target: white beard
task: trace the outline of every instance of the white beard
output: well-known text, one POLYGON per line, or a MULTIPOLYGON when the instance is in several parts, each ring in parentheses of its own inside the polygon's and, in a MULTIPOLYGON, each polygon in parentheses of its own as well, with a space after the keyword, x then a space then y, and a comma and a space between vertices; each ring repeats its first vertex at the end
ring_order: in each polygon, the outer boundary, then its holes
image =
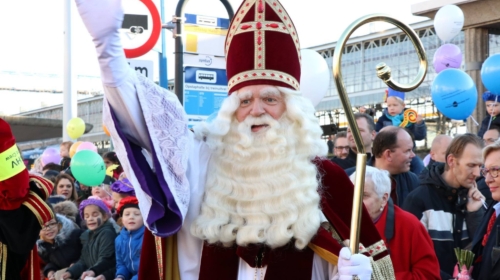
POLYGON ((230 247, 234 242, 242 246, 250 244, 263 243, 273 248, 285 245, 294 238, 296 248, 303 249, 319 229, 321 212, 319 205, 320 199, 318 192, 319 185, 316 166, 310 161, 321 151, 326 152, 327 146, 320 138, 321 134, 319 125, 313 123, 312 136, 303 135, 309 124, 308 120, 314 121, 314 117, 299 121, 292 121, 285 112, 278 122, 266 114, 259 118, 247 117, 244 122, 240 123, 233 119, 228 133, 221 137, 222 144, 215 148, 208 167, 205 194, 200 216, 193 223, 191 229, 192 234, 211 243, 220 243, 230 247), (270 124, 267 128, 255 133, 251 131, 252 124, 270 124))

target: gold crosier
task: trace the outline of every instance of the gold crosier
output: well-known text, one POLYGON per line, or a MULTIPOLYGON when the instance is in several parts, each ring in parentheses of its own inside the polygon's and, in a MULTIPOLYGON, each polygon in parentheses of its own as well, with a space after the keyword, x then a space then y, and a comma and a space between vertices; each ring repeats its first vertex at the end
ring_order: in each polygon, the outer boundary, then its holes
POLYGON ((336 46, 333 59, 333 74, 339 96, 341 101, 356 144, 357 152, 355 187, 351 220, 350 245, 351 252, 355 253, 359 253, 359 241, 361 220, 362 200, 362 196, 364 189, 365 174, 367 158, 360 133, 342 80, 341 69, 341 60, 344 48, 351 34, 357 29, 364 24, 376 21, 382 21, 390 23, 401 29, 410 39, 416 49, 419 60, 419 70, 416 78, 409 84, 401 84, 391 79, 391 69, 384 63, 379 63, 376 67, 378 77, 383 80, 386 85, 393 89, 398 91, 407 92, 415 89, 421 84, 425 77, 427 70, 427 60, 424 48, 416 33, 407 25, 399 21, 384 14, 372 14, 360 18, 352 23, 342 34, 336 46))

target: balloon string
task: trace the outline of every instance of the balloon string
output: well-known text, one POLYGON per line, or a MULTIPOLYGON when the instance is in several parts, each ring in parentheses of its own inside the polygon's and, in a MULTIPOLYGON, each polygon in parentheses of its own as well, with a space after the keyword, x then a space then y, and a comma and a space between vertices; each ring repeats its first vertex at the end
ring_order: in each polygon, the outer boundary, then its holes
MULTIPOLYGON (((471 117, 470 115, 470 117, 476 126, 479 126, 479 124, 472 115, 471 117)), ((491 123, 491 120, 490 121, 491 123)))

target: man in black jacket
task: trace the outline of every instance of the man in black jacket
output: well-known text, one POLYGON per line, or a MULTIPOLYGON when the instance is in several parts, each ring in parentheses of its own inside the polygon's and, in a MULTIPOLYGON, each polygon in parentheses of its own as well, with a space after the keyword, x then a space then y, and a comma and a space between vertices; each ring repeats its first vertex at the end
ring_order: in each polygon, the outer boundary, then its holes
POLYGON ((478 189, 475 180, 479 176, 482 163, 481 150, 483 146, 483 141, 475 135, 467 133, 454 138, 446 152, 446 160, 445 164, 436 162, 420 175, 420 187, 409 194, 402 208, 415 215, 424 224, 434 244, 434 248, 440 264, 442 279, 451 279, 454 267, 457 261, 454 251, 457 247, 464 248, 471 243, 474 234, 482 220, 485 210, 483 206, 484 197, 478 189))
MULTIPOLYGON (((384 128, 378 133, 373 142, 373 157, 366 163, 379 169, 386 170, 390 173, 392 181, 391 193, 390 195, 395 205, 402 206, 409 193, 418 187, 419 183, 418 177, 410 171, 410 164, 415 155, 413 152, 413 141, 410 135, 405 129, 394 126, 389 126, 384 128)), ((355 171, 355 167, 346 169, 346 173, 350 175, 355 171)))

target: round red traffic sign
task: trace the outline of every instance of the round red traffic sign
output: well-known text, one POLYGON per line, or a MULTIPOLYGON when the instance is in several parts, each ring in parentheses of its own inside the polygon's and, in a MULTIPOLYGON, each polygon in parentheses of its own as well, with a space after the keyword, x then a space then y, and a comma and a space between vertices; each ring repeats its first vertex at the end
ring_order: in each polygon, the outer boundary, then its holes
POLYGON ((151 16, 152 20, 152 30, 150 36, 145 43, 135 48, 124 48, 125 56, 128 58, 134 58, 139 57, 145 54, 151 50, 155 45, 158 40, 161 33, 161 29, 162 27, 160 15, 155 5, 152 0, 139 0, 144 4, 148 10, 151 16))

